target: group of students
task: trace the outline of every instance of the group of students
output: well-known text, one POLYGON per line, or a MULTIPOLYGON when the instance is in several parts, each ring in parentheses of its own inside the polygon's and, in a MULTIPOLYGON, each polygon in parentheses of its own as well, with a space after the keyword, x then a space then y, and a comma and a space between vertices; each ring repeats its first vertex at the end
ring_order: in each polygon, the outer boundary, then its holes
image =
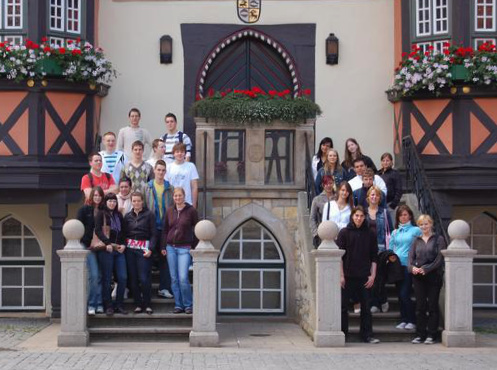
POLYGON ((77 217, 85 226, 85 232, 81 242, 90 252, 87 258, 89 277, 88 314, 105 313, 110 316, 116 313, 127 314, 123 303, 128 286, 134 300, 134 313, 154 313, 151 304, 151 268, 156 265, 161 276, 157 296, 167 298, 174 298, 174 313, 193 313, 193 298, 188 274, 191 263, 190 250, 196 246, 194 227, 198 221, 197 204, 199 175, 194 164, 190 162, 192 145, 190 138, 184 133, 177 130, 177 120, 174 114, 168 113, 165 118, 167 133, 160 138, 152 141, 149 132, 139 125, 141 114, 135 107, 128 114, 130 125, 120 130, 117 136, 111 131, 103 135, 104 150, 89 156, 90 172, 82 177, 81 188, 85 196, 85 204, 79 209, 77 217), (150 158, 144 161, 144 152, 148 145, 152 150, 150 158), (113 293, 111 288, 113 280, 116 284, 113 293))
POLYGON ((314 246, 318 247, 320 242, 317 230, 320 222, 333 220, 340 229, 335 243, 344 251, 341 273, 342 299, 342 329, 347 335, 349 305, 353 301, 355 313, 360 312, 360 335, 366 343, 380 343, 373 335, 372 324, 372 313, 388 311, 389 307, 385 291, 385 283, 395 283, 399 300, 401 319, 396 328, 400 330, 416 330, 416 336, 412 343, 433 344, 438 338, 439 311, 438 300, 443 281, 443 258, 440 250, 446 248, 444 237, 433 233, 433 219, 428 215, 420 215, 415 225, 413 211, 406 205, 399 205, 402 194, 402 186, 399 172, 393 168, 393 156, 385 152, 381 157, 381 170, 377 169, 370 157, 363 154, 357 141, 350 137, 345 144, 345 160, 340 162, 338 151, 334 149, 332 138, 326 137, 321 142, 312 162, 312 171, 315 181, 316 195, 311 205, 310 225, 314 246), (416 300, 416 306, 412 303, 411 297, 413 286, 416 300))

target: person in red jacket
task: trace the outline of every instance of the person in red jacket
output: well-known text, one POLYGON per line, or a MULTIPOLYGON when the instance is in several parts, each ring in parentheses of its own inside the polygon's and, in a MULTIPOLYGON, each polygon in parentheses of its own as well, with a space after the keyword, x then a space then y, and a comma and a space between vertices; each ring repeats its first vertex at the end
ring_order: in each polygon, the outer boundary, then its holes
POLYGON ((190 251, 194 245, 194 228, 198 220, 198 215, 196 209, 190 204, 185 202, 185 192, 183 188, 175 186, 173 196, 174 206, 167 209, 162 230, 161 253, 167 257, 171 279, 171 286, 175 301, 174 313, 180 313, 184 312, 188 314, 193 314, 193 304, 191 286, 188 274, 191 260, 190 251))

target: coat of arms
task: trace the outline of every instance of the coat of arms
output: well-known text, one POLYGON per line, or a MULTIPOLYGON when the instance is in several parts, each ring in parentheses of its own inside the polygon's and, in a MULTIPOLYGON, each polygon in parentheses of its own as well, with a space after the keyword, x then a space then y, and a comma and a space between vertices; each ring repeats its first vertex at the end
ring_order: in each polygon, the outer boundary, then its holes
POLYGON ((258 21, 260 16, 261 10, 261 4, 262 0, 237 0, 237 4, 238 18, 245 23, 254 23, 258 21))

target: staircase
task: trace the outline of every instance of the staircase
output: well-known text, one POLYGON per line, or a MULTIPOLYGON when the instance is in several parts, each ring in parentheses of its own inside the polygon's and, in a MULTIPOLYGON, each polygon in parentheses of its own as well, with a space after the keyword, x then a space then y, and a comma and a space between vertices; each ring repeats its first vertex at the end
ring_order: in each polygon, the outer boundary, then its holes
POLYGON ((159 272, 152 270, 152 307, 154 311, 151 315, 144 313, 136 314, 133 312, 135 307, 132 299, 125 299, 125 309, 129 312, 127 315, 119 314, 108 316, 104 314, 88 317, 88 330, 91 343, 106 342, 150 342, 178 340, 187 342, 192 326, 192 315, 183 314, 173 314, 174 304, 174 299, 156 298, 159 285, 159 272))

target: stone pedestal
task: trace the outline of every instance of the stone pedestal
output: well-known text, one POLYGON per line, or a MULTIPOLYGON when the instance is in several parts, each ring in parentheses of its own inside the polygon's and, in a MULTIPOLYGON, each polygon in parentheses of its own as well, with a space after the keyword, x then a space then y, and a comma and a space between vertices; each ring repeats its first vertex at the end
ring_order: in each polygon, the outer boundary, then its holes
POLYGON ((326 221, 321 223, 318 229, 318 234, 322 241, 318 249, 312 252, 315 257, 316 263, 316 322, 314 336, 314 345, 317 347, 340 347, 345 345, 345 336, 341 329, 341 295, 340 278, 341 262, 344 251, 339 249, 335 243, 334 240, 338 232, 338 226, 332 221, 326 221))
POLYGON ((58 336, 58 347, 88 346, 89 341, 89 335, 87 329, 87 266, 86 262, 89 251, 85 249, 79 242, 84 233, 84 226, 79 220, 70 220, 65 223, 62 231, 67 241, 65 248, 56 252, 61 260, 61 330, 58 336))
POLYGON ((198 223, 195 228, 195 233, 199 241, 198 247, 190 252, 193 257, 193 324, 189 339, 191 347, 214 347, 219 345, 219 336, 216 327, 216 308, 217 286, 217 263, 219 251, 214 248, 211 241, 216 235, 216 229, 213 223, 207 220, 203 220, 198 223))
POLYGON ((474 347, 476 339, 473 329, 473 312, 472 308, 473 300, 473 259, 477 251, 470 249, 465 240, 469 235, 470 230, 468 225, 465 221, 459 220, 455 220, 449 226, 448 233, 452 240, 446 251, 441 251, 445 259, 445 329, 442 333, 442 343, 448 347, 474 347))

